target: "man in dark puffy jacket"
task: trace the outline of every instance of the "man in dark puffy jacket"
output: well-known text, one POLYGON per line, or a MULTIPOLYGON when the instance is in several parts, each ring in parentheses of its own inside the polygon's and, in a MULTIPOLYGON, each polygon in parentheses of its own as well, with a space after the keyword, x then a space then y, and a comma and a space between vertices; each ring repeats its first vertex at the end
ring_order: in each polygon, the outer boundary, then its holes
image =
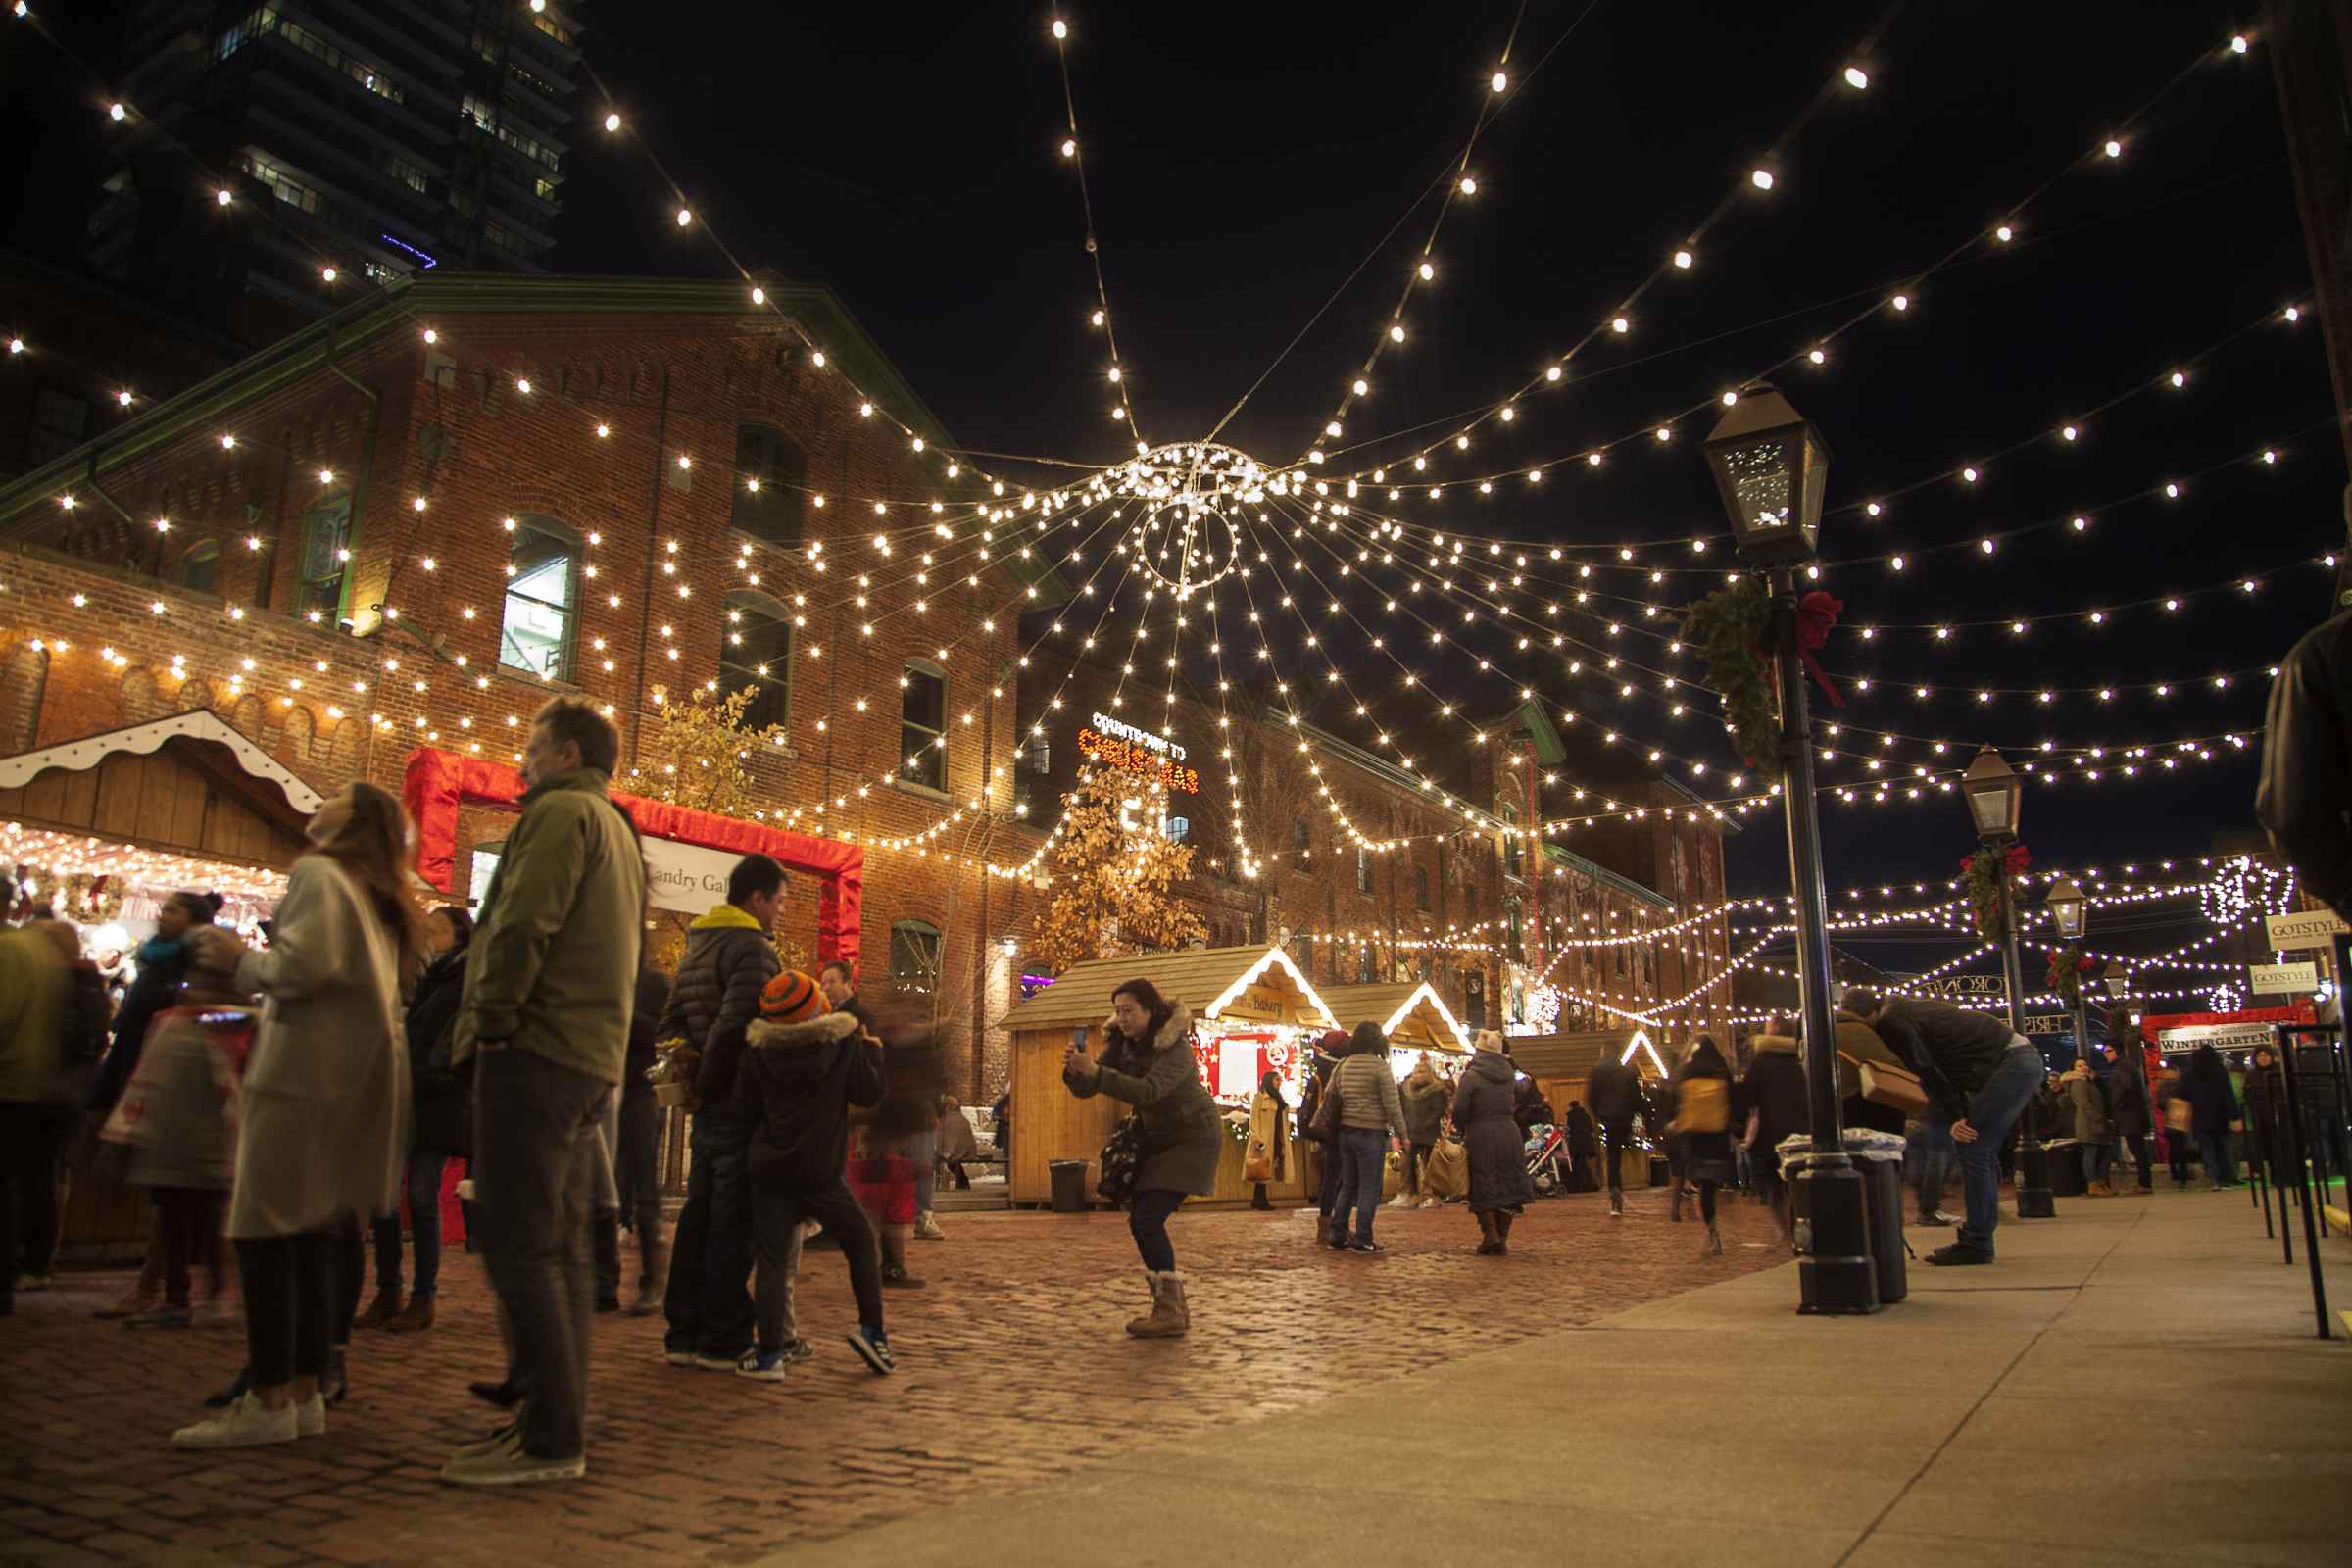
POLYGON ((735 1103, 735 1086, 749 1025, 759 1016, 761 989, 782 968, 768 938, 785 888, 785 872, 774 858, 757 854, 745 857, 730 874, 727 902, 695 919, 656 1036, 659 1042, 684 1041, 700 1054, 690 1131, 688 1192, 672 1240, 666 1293, 664 1353, 669 1364, 731 1372, 753 1342, 754 1305, 747 1284, 752 1269, 753 1214, 747 1168, 751 1125, 735 1103))
POLYGON ((2352 907, 2352 826, 2346 812, 2352 806, 2352 684, 2345 679, 2352 662, 2352 611, 2328 620, 2303 637, 2280 662, 2270 701, 2255 810, 2280 858, 2299 876, 2305 890, 2344 917, 2352 907))
POLYGON ((1633 1146, 1633 1122, 1643 1110, 1640 1071, 1628 1062, 1605 1057, 1593 1069, 1589 1084, 1592 1116, 1599 1122, 1606 1157, 1610 1216, 1617 1219, 1623 1216, 1622 1161, 1626 1151, 1633 1146))

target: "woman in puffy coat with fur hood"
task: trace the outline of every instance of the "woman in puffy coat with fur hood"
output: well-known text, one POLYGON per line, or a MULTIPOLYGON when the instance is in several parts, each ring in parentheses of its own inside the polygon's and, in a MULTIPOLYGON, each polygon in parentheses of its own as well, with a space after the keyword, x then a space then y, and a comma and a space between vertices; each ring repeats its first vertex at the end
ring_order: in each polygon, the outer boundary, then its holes
POLYGON ((1139 978, 1121 984, 1112 994, 1112 1012, 1102 1026, 1106 1045, 1099 1062, 1074 1044, 1065 1049, 1063 1081, 1082 1100, 1102 1093, 1134 1106, 1141 1125, 1141 1155, 1129 1224, 1145 1266, 1152 1304, 1150 1312, 1127 1323, 1128 1333, 1139 1338, 1177 1338, 1189 1331, 1189 1308, 1166 1224, 1186 1197, 1213 1195, 1223 1133, 1219 1113, 1200 1078, 1191 1041, 1192 1018, 1188 1008, 1164 999, 1152 982, 1139 978))

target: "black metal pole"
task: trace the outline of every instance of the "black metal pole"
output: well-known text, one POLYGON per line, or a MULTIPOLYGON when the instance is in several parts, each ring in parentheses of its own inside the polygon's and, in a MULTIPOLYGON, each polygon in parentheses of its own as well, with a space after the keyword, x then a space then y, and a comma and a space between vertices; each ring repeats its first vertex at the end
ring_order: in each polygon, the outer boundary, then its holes
POLYGON ((1799 990, 1812 1156, 1792 1185, 1792 1215, 1799 1250, 1800 1313, 1860 1315, 1880 1308, 1877 1272, 1869 1251, 1869 1231, 1863 1176, 1843 1150, 1826 910, 1805 676, 1795 649, 1796 593, 1792 568, 1783 566, 1772 571, 1774 652, 1778 689, 1783 788, 1796 914, 1795 967, 1799 990))
POLYGON ((2315 1205, 2309 1195, 2309 1173, 2305 1158, 2300 1097, 2296 1085, 2298 1074, 2290 1044, 2289 1025, 2275 1028, 2275 1039, 2279 1049, 2293 1143, 2291 1154, 2297 1186, 2304 1196, 2303 1214, 2306 1248, 2319 1338, 2332 1338, 2314 1214, 2315 1205))
MULTIPOLYGON (((2054 1204, 2047 1172, 2047 1157, 2040 1141, 2036 1105, 2041 1086, 2037 1085, 2035 1095, 2027 1102, 2018 1121, 2019 1151, 2016 1198, 2019 1218, 2054 1218, 2054 1204)), ((2004 933, 2001 949, 2010 1024, 2014 1035, 2025 1040, 2020 934, 2012 882, 2003 860, 1996 872, 2004 933)), ((1999 856, 2004 855, 2010 839, 1988 835, 1982 841, 1999 856)))

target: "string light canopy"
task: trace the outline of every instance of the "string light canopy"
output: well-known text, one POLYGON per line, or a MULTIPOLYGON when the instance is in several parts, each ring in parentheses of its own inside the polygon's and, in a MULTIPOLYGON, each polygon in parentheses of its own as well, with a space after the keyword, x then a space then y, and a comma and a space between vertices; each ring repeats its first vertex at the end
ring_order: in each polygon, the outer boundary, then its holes
POLYGON ((1725 395, 1730 405, 1705 443, 1705 454, 1742 558, 1761 564, 1796 564, 1815 554, 1829 463, 1828 449, 1817 428, 1771 386, 1761 386, 1744 393, 1725 395))

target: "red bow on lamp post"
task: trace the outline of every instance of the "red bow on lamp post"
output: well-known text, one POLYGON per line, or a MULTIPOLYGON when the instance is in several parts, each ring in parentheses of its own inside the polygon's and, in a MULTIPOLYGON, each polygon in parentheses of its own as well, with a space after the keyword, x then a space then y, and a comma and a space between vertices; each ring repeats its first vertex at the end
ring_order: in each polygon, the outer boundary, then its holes
POLYGON ((1843 602, 1824 590, 1814 590, 1804 595, 1798 602, 1795 612, 1795 640, 1799 658, 1808 673, 1834 707, 1843 707, 1842 699, 1814 656, 1816 651, 1824 646, 1843 608, 1843 602))

